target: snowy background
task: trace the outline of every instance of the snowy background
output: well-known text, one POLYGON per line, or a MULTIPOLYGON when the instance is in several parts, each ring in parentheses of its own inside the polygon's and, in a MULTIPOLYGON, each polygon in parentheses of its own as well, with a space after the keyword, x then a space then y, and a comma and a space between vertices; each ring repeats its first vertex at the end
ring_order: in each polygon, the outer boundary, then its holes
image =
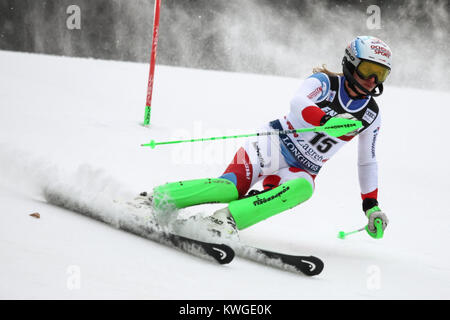
MULTIPOLYGON (((390 86, 378 100, 384 119, 378 142, 378 154, 380 169, 380 204, 390 217, 390 224, 383 240, 374 240, 362 233, 340 241, 336 236, 339 230, 353 230, 367 223, 362 213, 356 171, 356 142, 350 143, 322 169, 313 198, 306 203, 243 231, 240 238, 247 243, 291 253, 317 255, 325 261, 325 269, 320 276, 309 278, 270 268, 237 258, 228 266, 219 266, 115 229, 96 221, 47 204, 42 197, 42 188, 58 185, 83 189, 82 196, 93 200, 124 198, 168 181, 221 175, 240 141, 163 146, 153 150, 139 146, 151 139, 160 140, 228 134, 233 131, 250 132, 264 121, 287 113, 289 98, 299 83, 297 79, 157 66, 152 128, 148 129, 138 125, 142 116, 142 94, 145 90, 148 66, 144 64, 7 52, 0 54, 0 129, 0 298, 38 298, 237 299, 281 299, 352 298, 357 299, 450 298, 450 259, 448 252, 450 217, 446 199, 449 189, 449 169, 433 159, 433 153, 446 147, 448 135, 446 126, 433 126, 423 112, 423 106, 430 106, 443 120, 450 115, 449 108, 441 103, 450 98, 447 92, 402 89, 390 86), (28 215, 35 212, 41 213, 40 220, 28 215)), ((197 212, 208 213, 208 206, 201 206, 197 212)))
MULTIPOLYGON (((378 36, 389 44, 393 51, 395 70, 390 77, 390 82, 396 86, 446 90, 450 90, 450 83, 447 76, 450 72, 449 44, 448 37, 450 33, 450 0, 442 0, 233 0, 162 0, 158 48, 158 63, 173 66, 275 75, 301 78, 310 73, 313 67, 325 64, 332 70, 339 71, 345 45, 357 35, 371 35, 378 36)), ((152 35, 154 0, 0 0, 0 49, 148 63, 150 55, 149 51, 152 35), (79 9, 77 16, 73 6, 79 9)))
MULTIPOLYGON (((236 7, 236 2, 217 11, 204 9, 202 15, 190 20, 192 9, 175 8, 167 0, 161 19, 161 35, 155 79, 151 128, 142 127, 147 80, 153 1, 109 1, 120 14, 95 21, 103 12, 82 9, 82 29, 69 31, 66 27, 66 4, 57 6, 54 1, 0 0, 0 118, 0 299, 403 299, 450 299, 450 212, 448 201, 450 170, 445 164, 449 136, 447 128, 439 122, 450 115, 447 102, 450 96, 448 45, 448 1, 400 1, 403 11, 388 10, 388 2, 378 1, 382 10, 382 29, 368 29, 367 1, 357 1, 358 5, 337 7, 303 1, 305 12, 267 6, 267 1, 245 1, 245 5, 236 7), (340 241, 336 236, 339 230, 352 231, 368 222, 362 212, 356 165, 357 142, 352 142, 327 163, 316 180, 315 195, 307 202, 241 232, 241 239, 249 244, 293 254, 312 254, 324 259, 325 269, 321 275, 311 278, 270 268, 237 258, 230 265, 219 266, 121 231, 104 224, 46 203, 41 192, 46 188, 72 189, 82 200, 105 203, 130 198, 156 185, 177 180, 220 176, 243 140, 234 140, 144 148, 139 144, 156 141, 254 132, 261 124, 288 113, 290 98, 299 84, 315 67, 324 63, 338 72, 345 44, 358 34, 378 35, 389 43, 394 53, 394 69, 382 96, 377 98, 382 114, 382 126, 377 142, 380 178, 379 201, 391 221, 383 239, 376 241, 363 232, 340 241), (104 34, 109 30, 101 21, 113 21, 112 38, 104 34), (10 40, 22 34, 19 49, 10 40), (27 3, 29 11, 20 11, 19 3, 27 3), (62 57, 43 53, 64 54, 84 57, 62 57), (132 62, 93 59, 87 57, 136 61, 132 62), (32 51, 42 54, 13 52, 9 50, 32 51), (200 31, 196 41, 188 41, 200 31), (30 217, 37 211, 41 219, 30 217)), ((210 214, 218 205, 205 205, 187 209, 187 214, 210 214)))

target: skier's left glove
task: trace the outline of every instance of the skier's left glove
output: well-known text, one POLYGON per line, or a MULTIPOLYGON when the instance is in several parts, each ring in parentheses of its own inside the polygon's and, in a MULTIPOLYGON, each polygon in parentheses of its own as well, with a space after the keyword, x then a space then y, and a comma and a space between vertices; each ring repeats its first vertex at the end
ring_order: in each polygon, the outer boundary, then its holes
POLYGON ((381 210, 377 205, 367 210, 365 213, 369 221, 368 220, 368 225, 366 226, 366 230, 370 236, 376 239, 379 239, 383 237, 384 231, 388 225, 389 221, 385 213, 381 211, 381 210))

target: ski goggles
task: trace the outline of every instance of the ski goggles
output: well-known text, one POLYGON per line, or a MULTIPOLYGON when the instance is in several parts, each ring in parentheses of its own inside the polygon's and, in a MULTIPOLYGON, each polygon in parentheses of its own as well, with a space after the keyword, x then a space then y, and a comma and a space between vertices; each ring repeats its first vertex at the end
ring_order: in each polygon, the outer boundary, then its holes
POLYGON ((361 61, 356 70, 358 75, 362 78, 366 80, 370 78, 371 77, 375 77, 377 83, 381 83, 385 81, 388 76, 391 70, 387 67, 370 61, 362 60, 364 61, 361 61))

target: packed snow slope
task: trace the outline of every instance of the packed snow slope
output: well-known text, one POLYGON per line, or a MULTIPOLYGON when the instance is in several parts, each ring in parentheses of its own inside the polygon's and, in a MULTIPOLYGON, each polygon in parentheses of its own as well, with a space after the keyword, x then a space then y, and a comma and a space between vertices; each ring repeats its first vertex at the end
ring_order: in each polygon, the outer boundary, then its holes
MULTIPOLYGON (((448 204, 450 170, 446 163, 449 133, 442 120, 450 117, 449 93, 392 87, 386 84, 385 92, 377 101, 382 111, 382 127, 377 143, 380 179, 379 201, 391 221, 383 239, 375 241, 362 231, 343 240, 337 239, 338 230, 351 231, 364 225, 367 221, 362 212, 356 165, 357 143, 353 141, 328 162, 316 180, 315 194, 307 203, 271 218, 241 232, 241 239, 247 243, 288 253, 312 254, 324 259, 325 269, 321 275, 311 278, 271 268, 238 258, 229 265, 220 266, 113 228, 108 225, 46 203, 42 196, 42 189, 51 186, 75 186, 92 201, 126 199, 159 184, 184 179, 220 176, 243 140, 235 140, 160 146, 153 150, 139 146, 153 138, 157 141, 253 132, 258 126, 288 113, 290 98, 305 74, 296 79, 156 66, 151 128, 142 127, 148 70, 148 66, 144 64, 49 56, 0 51, 0 298, 125 299, 444 299, 450 298, 450 210, 448 204), (35 212, 40 213, 40 220, 29 215, 35 212)), ((190 209, 204 215, 212 212, 212 204, 190 209)))

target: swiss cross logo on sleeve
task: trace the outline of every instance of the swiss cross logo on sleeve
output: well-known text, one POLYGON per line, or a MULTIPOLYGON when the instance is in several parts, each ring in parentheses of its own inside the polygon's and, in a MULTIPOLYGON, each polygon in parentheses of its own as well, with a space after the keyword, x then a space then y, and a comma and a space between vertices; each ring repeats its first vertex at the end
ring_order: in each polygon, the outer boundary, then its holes
POLYGON ((333 91, 331 89, 328 97, 326 100, 330 102, 332 102, 334 99, 336 92, 337 91, 333 91))
POLYGON ((369 109, 368 108, 362 118, 364 120, 369 123, 372 123, 375 119, 376 117, 376 113, 369 109))

